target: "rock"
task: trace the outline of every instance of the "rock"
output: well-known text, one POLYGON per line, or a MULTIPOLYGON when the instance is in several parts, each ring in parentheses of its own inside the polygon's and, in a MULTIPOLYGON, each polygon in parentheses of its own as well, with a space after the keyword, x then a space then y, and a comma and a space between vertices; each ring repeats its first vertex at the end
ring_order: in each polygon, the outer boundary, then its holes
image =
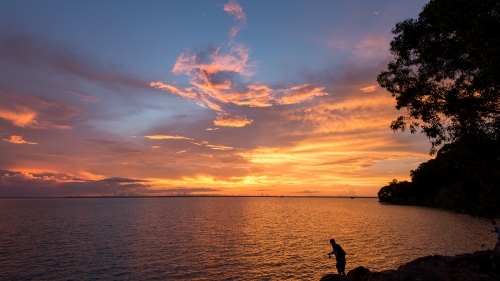
POLYGON ((363 279, 366 274, 371 272, 370 270, 362 266, 358 266, 360 267, 355 268, 347 273, 345 280, 348 281, 362 281, 365 279, 363 279))
POLYGON ((415 280, 425 281, 500 281, 500 251, 495 251, 487 250, 453 256, 442 256, 438 255, 421 257, 402 265, 396 270, 387 270, 379 272, 372 272, 367 268, 360 266, 348 272, 347 276, 342 276, 335 274, 329 274, 324 276, 320 281, 417 281, 415 280))
POLYGON ((500 251, 494 251, 492 254, 492 260, 494 269, 497 274, 500 274, 500 251))
POLYGON ((439 275, 435 272, 423 269, 415 266, 400 269, 398 273, 399 279, 399 280, 404 281, 413 281, 419 279, 423 281, 423 280, 430 281, 447 281, 447 279, 439 275))
POLYGON ((371 272, 366 275, 365 274, 364 281, 397 281, 398 279, 398 272, 395 270, 384 270, 386 271, 378 272, 371 272))
POLYGON ((480 276, 471 270, 467 268, 456 268, 451 270, 450 271, 450 280, 453 281, 478 281, 480 280, 480 276))

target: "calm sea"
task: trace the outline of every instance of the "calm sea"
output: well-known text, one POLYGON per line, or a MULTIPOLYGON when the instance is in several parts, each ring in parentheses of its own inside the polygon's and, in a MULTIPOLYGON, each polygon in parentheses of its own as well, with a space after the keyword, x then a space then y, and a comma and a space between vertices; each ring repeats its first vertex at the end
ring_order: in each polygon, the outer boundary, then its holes
POLYGON ((334 237, 347 253, 347 270, 361 265, 374 270, 390 269, 420 256, 432 254, 450 255, 493 247, 496 239, 490 223, 465 216, 436 210, 416 207, 382 205, 375 199, 283 198, 264 197, 260 198, 231 197, 185 197, 181 198, 96 198, 74 199, 0 199, 0 279, 5 280, 151 280, 319 280, 324 274, 335 272, 334 259, 328 259, 326 254, 331 251, 329 239, 334 237))

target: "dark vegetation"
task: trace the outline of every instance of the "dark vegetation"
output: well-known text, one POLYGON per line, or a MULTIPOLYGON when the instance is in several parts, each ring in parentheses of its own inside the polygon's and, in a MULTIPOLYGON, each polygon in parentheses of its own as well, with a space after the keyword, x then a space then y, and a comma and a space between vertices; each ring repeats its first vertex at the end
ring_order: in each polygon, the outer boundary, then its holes
POLYGON ((499 215, 500 205, 499 187, 500 181, 500 141, 480 137, 464 139, 442 146, 436 157, 419 165, 417 169, 410 171, 411 182, 394 180, 387 185, 381 188, 378 194, 379 201, 387 203, 417 205, 443 208, 482 217, 495 217, 499 215))
POLYGON ((397 24, 393 31, 395 35, 389 49, 395 58, 377 78, 378 83, 395 97, 397 110, 406 109, 406 113, 391 123, 393 131, 409 129, 412 134, 419 131, 427 136, 431 143, 431 154, 436 154, 435 158, 419 165, 417 169, 410 172, 411 182, 394 180, 378 192, 380 202, 429 206, 454 210, 482 217, 498 217, 500 213, 500 25, 500 0, 431 0, 424 8, 417 19, 408 19, 397 24))

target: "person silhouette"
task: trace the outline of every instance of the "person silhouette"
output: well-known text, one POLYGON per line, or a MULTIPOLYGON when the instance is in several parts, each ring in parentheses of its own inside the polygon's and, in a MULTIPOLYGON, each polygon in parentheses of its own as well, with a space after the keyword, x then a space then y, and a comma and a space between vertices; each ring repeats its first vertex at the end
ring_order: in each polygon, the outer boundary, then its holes
POLYGON ((346 259, 346 254, 345 252, 340 245, 336 243, 334 239, 330 239, 330 244, 332 245, 333 251, 329 253, 328 252, 328 257, 331 258, 331 255, 334 254, 336 258, 336 266, 339 275, 346 275, 345 273, 346 259))

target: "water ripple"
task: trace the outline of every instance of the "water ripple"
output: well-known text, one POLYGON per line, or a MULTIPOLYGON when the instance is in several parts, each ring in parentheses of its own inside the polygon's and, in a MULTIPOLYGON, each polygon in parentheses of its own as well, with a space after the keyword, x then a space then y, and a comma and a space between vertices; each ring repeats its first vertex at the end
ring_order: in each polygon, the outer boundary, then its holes
POLYGON ((373 199, 283 198, 193 198, 4 199, 0 199, 0 280, 63 280, 80 279, 144 280, 148 279, 166 280, 318 280, 323 275, 334 271, 334 259, 328 259, 326 255, 331 249, 328 241, 332 236, 342 245, 347 254, 347 269, 362 265, 374 270, 389 269, 420 256, 439 253, 448 255, 479 250, 482 243, 492 248, 496 239, 489 231, 491 224, 465 216, 427 208, 382 205, 373 199))

